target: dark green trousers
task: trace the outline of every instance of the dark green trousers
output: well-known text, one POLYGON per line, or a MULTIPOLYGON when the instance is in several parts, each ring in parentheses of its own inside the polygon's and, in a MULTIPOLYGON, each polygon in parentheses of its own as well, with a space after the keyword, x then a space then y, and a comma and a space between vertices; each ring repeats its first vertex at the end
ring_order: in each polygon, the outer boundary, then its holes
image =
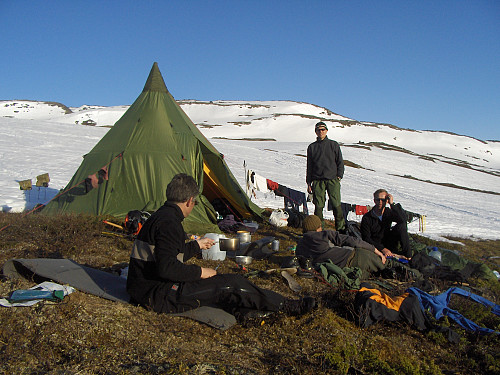
POLYGON ((325 206, 326 198, 326 193, 328 193, 328 197, 332 204, 335 221, 335 227, 337 231, 341 230, 345 230, 345 222, 341 207, 341 196, 340 191, 341 185, 338 179, 332 180, 316 180, 312 182, 313 202, 315 206, 315 210, 314 214, 320 218, 323 222, 323 210, 325 206))
POLYGON ((349 261, 347 266, 352 267, 358 267, 362 270, 363 278, 368 278, 371 273, 383 270, 388 265, 382 263, 381 259, 378 255, 371 251, 364 249, 356 248, 353 258, 349 261))

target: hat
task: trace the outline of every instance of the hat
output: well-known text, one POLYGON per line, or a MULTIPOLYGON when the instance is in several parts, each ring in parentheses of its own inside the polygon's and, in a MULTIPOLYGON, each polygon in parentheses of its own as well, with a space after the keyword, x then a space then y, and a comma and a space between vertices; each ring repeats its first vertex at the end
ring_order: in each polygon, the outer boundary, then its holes
POLYGON ((303 221, 303 228, 304 232, 313 231, 315 231, 322 226, 322 224, 321 220, 318 216, 314 215, 308 215, 303 221))
POLYGON ((319 128, 320 128, 324 127, 327 131, 328 130, 327 125, 323 122, 322 121, 317 123, 316 122, 315 129, 315 130, 319 128))

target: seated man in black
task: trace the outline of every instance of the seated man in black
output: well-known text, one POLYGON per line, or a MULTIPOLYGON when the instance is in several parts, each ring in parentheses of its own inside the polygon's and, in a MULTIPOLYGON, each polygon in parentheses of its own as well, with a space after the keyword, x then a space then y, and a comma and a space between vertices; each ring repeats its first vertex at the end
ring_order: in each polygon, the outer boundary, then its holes
POLYGON ((298 242, 296 249, 296 255, 311 259, 313 263, 321 263, 330 260, 336 265, 342 268, 347 267, 359 267, 362 271, 364 279, 368 277, 370 273, 380 271, 389 266, 385 256, 372 245, 360 239, 331 230, 322 230, 322 226, 321 219, 315 215, 308 215, 303 222, 303 226, 304 236, 298 242))
POLYGON ((237 313, 243 311, 284 312, 291 315, 299 315, 310 311, 315 305, 315 300, 311 297, 306 297, 300 300, 291 300, 275 292, 257 287, 240 274, 217 274, 216 270, 182 262, 177 257, 182 253, 184 262, 199 253, 201 249, 208 249, 215 243, 212 239, 204 238, 186 242, 187 237, 182 226, 183 219, 189 215, 197 203, 199 188, 195 180, 186 174, 177 174, 168 185, 166 191, 167 200, 163 206, 150 216, 144 224, 134 243, 130 259, 127 283, 127 290, 131 297, 131 302, 139 304, 156 312, 164 312, 168 313, 181 312, 203 306, 215 305, 231 313, 237 313))
POLYGON ((373 245, 387 257, 393 256, 407 259, 411 257, 411 252, 407 227, 406 213, 399 203, 395 204, 392 195, 382 188, 374 192, 374 201, 375 205, 370 211, 363 215, 360 229, 363 240, 373 245), (388 202, 390 207, 385 207, 388 202), (392 223, 397 223, 393 226, 392 227, 392 223), (398 247, 399 243, 400 249, 398 247))

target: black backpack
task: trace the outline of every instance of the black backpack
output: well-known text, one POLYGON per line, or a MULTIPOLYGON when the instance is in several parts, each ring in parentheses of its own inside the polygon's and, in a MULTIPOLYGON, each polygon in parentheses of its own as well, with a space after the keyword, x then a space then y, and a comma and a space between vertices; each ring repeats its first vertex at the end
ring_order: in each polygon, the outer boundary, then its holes
POLYGON ((124 225, 127 230, 129 234, 136 235, 139 233, 142 228, 142 226, 145 222, 151 215, 145 211, 133 210, 128 212, 126 216, 124 225))

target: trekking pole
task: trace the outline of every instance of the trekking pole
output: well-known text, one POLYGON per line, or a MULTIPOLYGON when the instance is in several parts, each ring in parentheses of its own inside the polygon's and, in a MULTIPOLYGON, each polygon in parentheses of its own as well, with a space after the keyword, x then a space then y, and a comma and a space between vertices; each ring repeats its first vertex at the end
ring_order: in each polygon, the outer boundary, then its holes
POLYGON ((245 187, 247 196, 250 196, 251 199, 251 196, 249 194, 249 183, 247 179, 246 163, 245 159, 243 163, 244 169, 244 175, 245 187))

